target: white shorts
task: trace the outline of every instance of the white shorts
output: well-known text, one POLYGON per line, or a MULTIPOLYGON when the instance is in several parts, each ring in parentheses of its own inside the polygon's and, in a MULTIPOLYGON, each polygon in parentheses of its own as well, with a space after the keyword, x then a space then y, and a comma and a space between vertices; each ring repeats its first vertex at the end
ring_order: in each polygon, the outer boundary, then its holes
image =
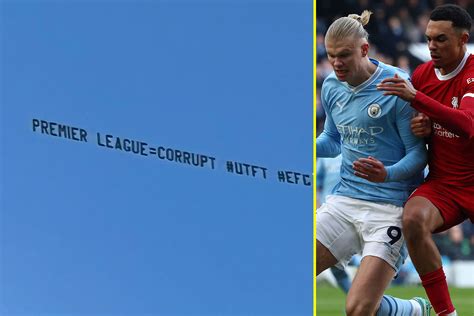
POLYGON ((339 262, 335 265, 340 268, 344 268, 354 254, 360 253, 362 257, 369 256, 379 257, 388 263, 397 273, 407 256, 407 252, 404 239, 402 235, 402 214, 403 208, 391 204, 377 203, 336 195, 329 195, 324 203, 317 211, 317 224, 316 228, 317 240, 325 246, 339 262))

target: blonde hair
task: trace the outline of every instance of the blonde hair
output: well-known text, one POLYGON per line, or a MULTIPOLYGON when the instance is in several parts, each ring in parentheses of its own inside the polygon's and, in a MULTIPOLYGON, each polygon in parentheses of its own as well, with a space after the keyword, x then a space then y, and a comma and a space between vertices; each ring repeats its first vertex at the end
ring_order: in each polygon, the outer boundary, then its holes
POLYGON ((368 34, 364 27, 369 21, 371 16, 372 12, 365 9, 360 16, 356 14, 351 14, 346 17, 342 17, 334 21, 330 26, 326 34, 326 38, 330 38, 336 40, 338 40, 353 36, 355 38, 360 38, 368 39, 368 34))

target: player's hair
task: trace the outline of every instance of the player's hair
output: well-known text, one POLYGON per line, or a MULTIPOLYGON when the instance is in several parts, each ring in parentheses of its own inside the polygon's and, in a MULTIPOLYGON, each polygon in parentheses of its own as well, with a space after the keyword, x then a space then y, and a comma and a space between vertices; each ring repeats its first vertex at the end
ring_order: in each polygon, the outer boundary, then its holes
POLYGON ((437 7, 432 11, 430 16, 430 20, 435 21, 451 21, 453 26, 453 27, 463 29, 469 32, 471 29, 472 21, 471 17, 467 11, 461 7, 457 5, 451 4, 446 4, 437 7))
POLYGON ((326 38, 329 38, 337 40, 353 36, 355 38, 361 38, 368 39, 368 34, 364 27, 369 21, 372 11, 364 10, 360 16, 356 14, 351 14, 346 17, 342 17, 334 21, 330 26, 326 34, 326 38))

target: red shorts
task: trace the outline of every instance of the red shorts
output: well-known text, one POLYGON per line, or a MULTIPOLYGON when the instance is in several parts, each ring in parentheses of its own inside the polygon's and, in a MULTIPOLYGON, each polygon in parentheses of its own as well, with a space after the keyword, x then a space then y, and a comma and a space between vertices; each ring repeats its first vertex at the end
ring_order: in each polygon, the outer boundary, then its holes
POLYGON ((474 223, 474 186, 463 187, 445 184, 440 181, 433 180, 429 180, 415 190, 409 198, 410 199, 416 196, 421 196, 429 200, 439 211, 444 220, 444 224, 434 232, 441 232, 459 224, 468 218, 474 223))

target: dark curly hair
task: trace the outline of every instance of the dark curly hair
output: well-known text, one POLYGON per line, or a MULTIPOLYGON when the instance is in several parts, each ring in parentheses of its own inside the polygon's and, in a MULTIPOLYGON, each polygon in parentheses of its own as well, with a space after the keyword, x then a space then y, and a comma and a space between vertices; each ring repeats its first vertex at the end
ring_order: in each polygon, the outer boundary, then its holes
POLYGON ((471 17, 467 11, 461 7, 457 5, 451 4, 442 5, 437 7, 432 11, 430 16, 430 20, 435 21, 451 21, 454 28, 459 28, 469 31, 471 30, 472 21, 471 17))

